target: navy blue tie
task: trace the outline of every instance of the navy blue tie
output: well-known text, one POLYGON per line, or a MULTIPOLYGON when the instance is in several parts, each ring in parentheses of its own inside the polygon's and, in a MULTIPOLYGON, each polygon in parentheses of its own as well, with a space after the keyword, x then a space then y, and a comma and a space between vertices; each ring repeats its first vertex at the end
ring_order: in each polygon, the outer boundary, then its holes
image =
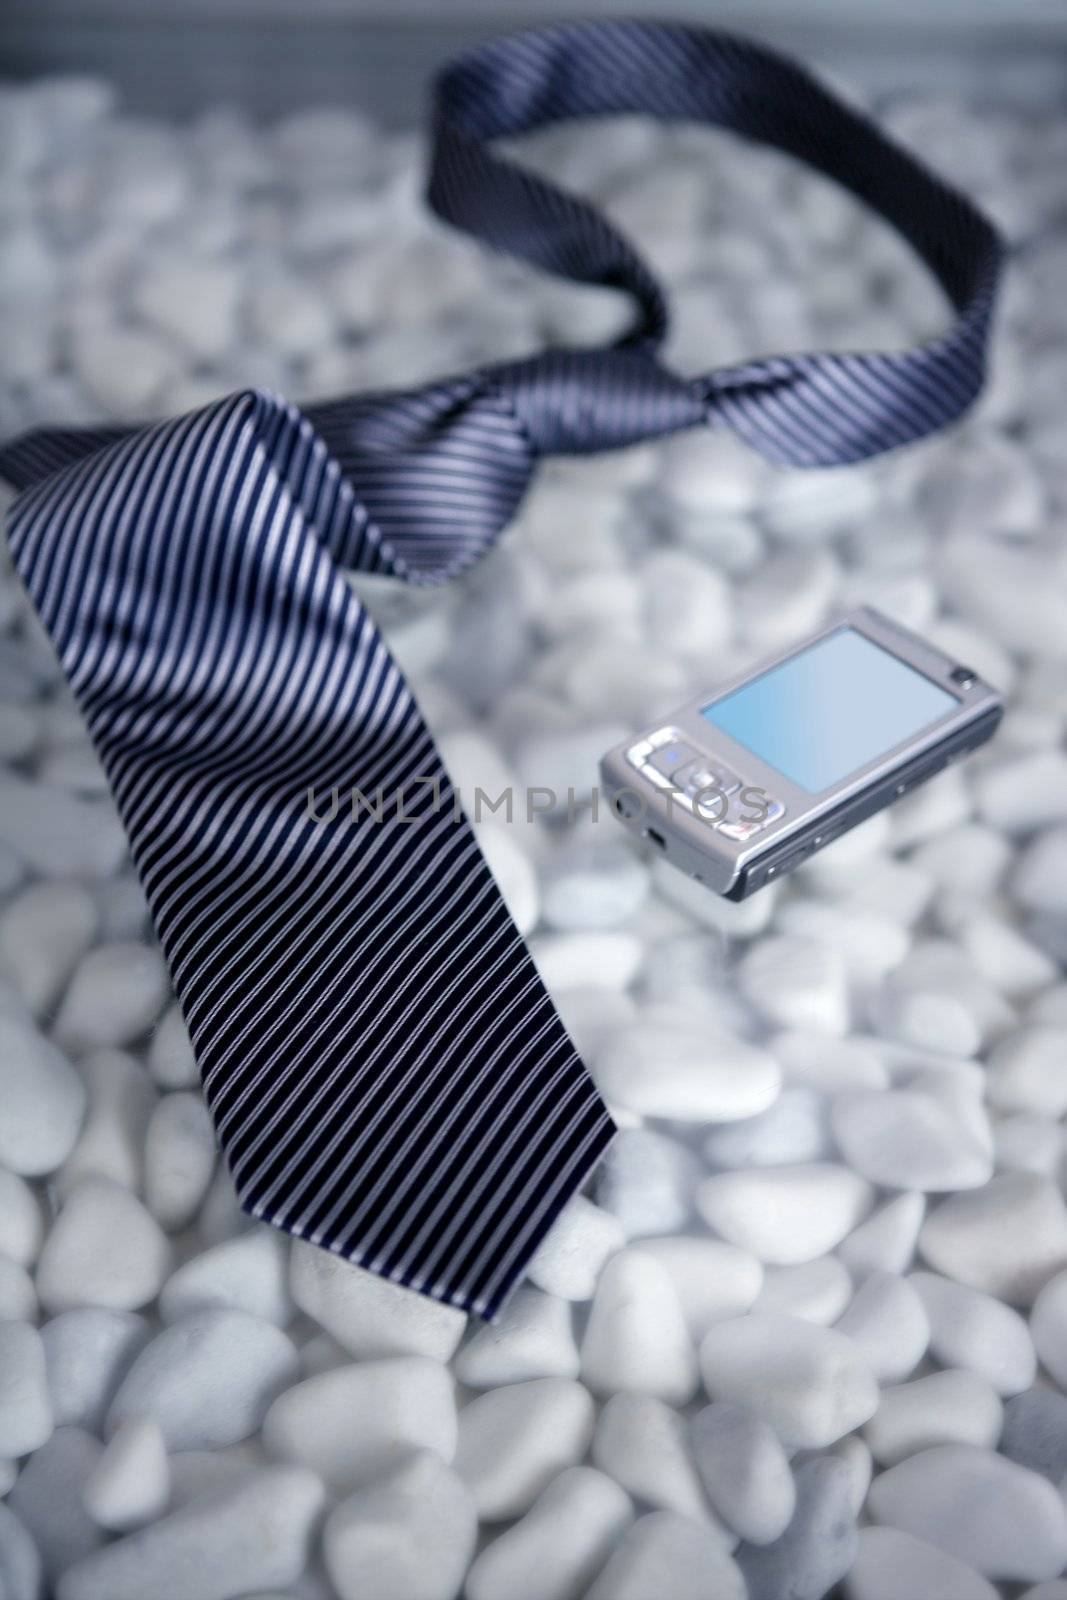
POLYGON ((629 291, 637 307, 633 329, 612 349, 553 350, 438 382, 416 392, 349 397, 300 410, 253 390, 147 429, 35 432, 0 451, 0 471, 21 488, 7 530, 16 566, 55 645, 110 780, 201 1069, 205 1093, 243 1206, 248 1212, 426 1294, 492 1317, 554 1219, 605 1150, 613 1126, 509 917, 406 682, 341 569, 439 583, 482 555, 516 509, 541 453, 597 451, 686 427, 724 425, 771 460, 798 466, 842 465, 915 440, 960 415, 978 391, 1002 251, 982 214, 795 65, 762 47, 703 29, 633 22, 566 24, 486 44, 444 71, 435 95, 430 203, 445 219, 558 274, 629 291), (592 207, 494 152, 493 144, 557 120, 628 112, 717 123, 790 152, 838 180, 899 228, 943 284, 955 315, 943 336, 907 352, 775 356, 683 381, 656 357, 668 318, 661 288, 638 254, 592 207))

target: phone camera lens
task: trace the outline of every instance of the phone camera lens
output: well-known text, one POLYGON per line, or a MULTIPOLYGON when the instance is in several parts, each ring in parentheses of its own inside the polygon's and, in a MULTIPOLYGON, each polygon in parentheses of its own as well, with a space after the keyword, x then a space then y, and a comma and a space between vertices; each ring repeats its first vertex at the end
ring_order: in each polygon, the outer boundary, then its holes
POLYGON ((951 681, 961 688, 966 689, 972 687, 976 680, 976 672, 964 666, 958 666, 949 673, 951 681))

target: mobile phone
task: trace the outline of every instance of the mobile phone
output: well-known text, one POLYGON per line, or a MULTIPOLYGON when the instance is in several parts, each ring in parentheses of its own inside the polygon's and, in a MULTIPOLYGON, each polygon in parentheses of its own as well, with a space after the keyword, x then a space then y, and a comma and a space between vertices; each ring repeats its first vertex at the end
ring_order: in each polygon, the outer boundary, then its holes
POLYGON ((686 705, 609 751, 600 763, 602 793, 616 816, 660 850, 667 860, 720 895, 738 901, 786 875, 815 852, 990 738, 1003 714, 1003 699, 977 673, 871 608, 860 607, 686 705))

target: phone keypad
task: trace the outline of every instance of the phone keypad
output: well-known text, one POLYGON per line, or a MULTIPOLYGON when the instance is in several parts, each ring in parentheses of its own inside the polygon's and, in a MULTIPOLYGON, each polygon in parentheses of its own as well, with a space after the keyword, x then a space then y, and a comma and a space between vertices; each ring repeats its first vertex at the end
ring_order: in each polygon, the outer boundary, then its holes
POLYGON ((671 791, 672 803, 680 803, 725 837, 737 842, 745 842, 785 815, 785 808, 781 801, 760 791, 760 799, 739 800, 743 779, 729 768, 694 748, 676 728, 667 727, 658 730, 632 746, 627 753, 629 762, 659 789, 671 791))

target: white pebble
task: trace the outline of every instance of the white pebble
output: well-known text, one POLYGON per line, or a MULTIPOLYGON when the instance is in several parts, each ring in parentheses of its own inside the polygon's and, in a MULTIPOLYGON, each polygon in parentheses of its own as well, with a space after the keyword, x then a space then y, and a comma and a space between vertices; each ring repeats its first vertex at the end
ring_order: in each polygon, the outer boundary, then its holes
POLYGON ((608 1400, 601 1411, 593 1441, 592 1454, 593 1462, 639 1501, 656 1508, 670 1510, 697 1520, 714 1522, 690 1449, 686 1420, 679 1413, 652 1395, 618 1394, 608 1400))
POLYGON ((841 1094, 832 1107, 832 1128, 837 1143, 848 1164, 871 1182, 886 1187, 930 1192, 969 1189, 986 1184, 994 1172, 991 1139, 980 1140, 961 1120, 953 1104, 947 1098, 915 1089, 899 1089, 841 1094))
POLYGON ((194 357, 206 360, 216 359, 224 353, 235 337, 237 304, 241 286, 238 270, 234 264, 225 260, 185 259, 168 254, 157 256, 142 272, 133 289, 133 307, 147 323, 191 352, 194 357))
POLYGON ((157 1600, 230 1600, 234 1595, 287 1587, 299 1579, 308 1561, 310 1536, 323 1506, 323 1487, 315 1475, 300 1468, 275 1466, 244 1473, 236 1482, 207 1493, 149 1526, 111 1544, 68 1569, 57 1590, 57 1600, 143 1600, 150 1594, 157 1600))
POLYGON ((612 928, 636 914, 648 894, 649 876, 647 869, 626 846, 598 842, 594 844, 577 844, 549 859, 544 872, 544 917, 550 925, 562 931, 612 928))
POLYGON ((1001 1396, 1011 1396, 1031 1386, 1037 1366, 1030 1331, 1019 1313, 990 1296, 933 1273, 919 1271, 909 1277, 924 1302, 931 1325, 931 1352, 943 1366, 963 1368, 984 1377, 1001 1396))
POLYGON ((859 1038, 837 1039, 815 1032, 789 1030, 773 1036, 767 1046, 782 1066, 786 1079, 803 1084, 814 1091, 831 1095, 857 1090, 888 1087, 888 1073, 879 1053, 871 1042, 859 1038))
POLYGON ((977 771, 974 778, 974 790, 979 813, 988 824, 1004 834, 1025 834, 1067 819, 1067 757, 1058 749, 1021 756, 977 771))
POLYGON ((521 934, 527 935, 537 923, 540 913, 540 897, 536 873, 529 859, 513 836, 514 829, 483 821, 475 829, 478 842, 509 913, 521 934))
POLYGON ((688 1518, 665 1511, 654 1511, 640 1518, 622 1538, 584 1600, 649 1600, 650 1596, 670 1595, 671 1600, 745 1600, 746 1590, 742 1575, 719 1535, 688 1518))
POLYGON ((53 1415, 48 1391, 44 1348, 40 1334, 32 1324, 23 1322, 0 1322, 0 1456, 16 1458, 37 1450, 53 1433, 53 1415))
POLYGON ((1003 1420, 1003 1405, 996 1389, 982 1376, 959 1368, 933 1372, 907 1383, 884 1387, 877 1412, 864 1427, 863 1435, 875 1459, 885 1467, 939 1443, 967 1443, 992 1449, 999 1439, 1003 1420))
POLYGON ((866 1422, 875 1411, 879 1397, 876 1381, 853 1343, 840 1333, 792 1318, 752 1314, 713 1325, 701 1345, 700 1361, 708 1396, 747 1405, 772 1426, 784 1445, 822 1449, 866 1422))
POLYGON ((902 1274, 913 1262, 920 1230, 925 1213, 925 1199, 921 1193, 906 1192, 895 1196, 874 1212, 840 1243, 837 1253, 845 1266, 858 1277, 877 1270, 902 1274))
MULTIPOLYGON (((565 1470, 544 1491, 524 1517, 483 1550, 468 1573, 464 1592, 468 1600, 580 1600, 632 1519, 632 1507, 626 1494, 608 1477, 590 1467, 580 1466, 565 1470)), ((409 1600, 409 1590, 395 1600, 409 1600)))
POLYGON ((825 1162, 802 1165, 743 1170, 713 1175, 702 1183, 697 1196, 700 1212, 710 1227, 731 1243, 750 1251, 766 1264, 786 1265, 812 1260, 829 1252, 854 1228, 870 1208, 872 1193, 868 1182, 842 1167, 825 1162))
POLYGON ((198 1087, 199 1076, 195 1058, 180 1009, 175 1004, 165 1011, 153 1032, 148 1054, 148 1069, 155 1082, 162 1088, 170 1090, 198 1087))
POLYGON ((943 890, 960 890, 975 894, 990 893, 997 887, 1011 856, 1011 847, 1001 834, 979 824, 965 824, 942 832, 917 848, 910 858, 911 864, 943 890))
POLYGON ((693 1340, 698 1343, 713 1322, 742 1314, 750 1309, 760 1292, 764 1278, 763 1266, 754 1255, 724 1242, 702 1237, 681 1235, 671 1237, 642 1239, 640 1252, 653 1258, 667 1271, 693 1340))
POLYGON ((988 1450, 960 1443, 935 1446, 908 1458, 874 1479, 867 1504, 873 1519, 929 1541, 990 1578, 1033 1582, 1058 1576, 1067 1560, 1067 1512, 1058 1493, 1046 1479, 988 1450))
POLYGON ((655 1017, 624 1029, 605 1043, 593 1063, 596 1080, 606 1099, 647 1115, 680 1121, 721 1122, 756 1115, 773 1103, 781 1086, 781 1071, 767 1052, 707 1026, 691 1025, 665 1017, 655 1017))
POLYGON ((1067 1384, 1067 1271, 1059 1273, 1044 1285, 1035 1300, 1030 1319, 1030 1329, 1037 1355, 1043 1365, 1062 1388, 1067 1384))
POLYGON ((1034 1112, 1057 1120, 1067 1113, 1067 1027, 1027 1027, 1011 1034, 996 1045, 989 1055, 986 1074, 987 1094, 990 1104, 1002 1111, 1034 1112))
POLYGON ((530 948, 543 982, 550 992, 576 987, 600 986, 615 989, 627 989, 639 969, 643 953, 639 940, 631 934, 620 932, 586 932, 579 934, 542 935, 531 942, 530 948))
POLYGON ((692 1419, 691 1430, 696 1463, 710 1500, 725 1522, 750 1544, 767 1545, 778 1539, 789 1525, 796 1505, 795 1483, 784 1450, 771 1426, 743 1406, 717 1402, 706 1407, 692 1419))
POLYGON ((596 1394, 607 1395, 622 1392, 651 1394, 673 1404, 685 1404, 696 1391, 698 1380, 696 1353, 667 1269, 638 1250, 626 1250, 613 1257, 601 1274, 581 1346, 581 1371, 584 1380, 596 1394))
POLYGON ((856 1559, 845 1580, 845 1593, 849 1600, 896 1600, 902 1595, 935 1597, 939 1600, 996 1600, 996 1590, 970 1566, 948 1553, 897 1529, 876 1526, 861 1529, 856 1559))
POLYGON ((900 1382, 915 1370, 926 1351, 930 1336, 930 1324, 924 1305, 915 1288, 907 1279, 885 1272, 875 1272, 870 1275, 858 1289, 851 1303, 836 1324, 836 1329, 854 1341, 876 1378, 883 1384, 900 1382))
POLYGON ((57 1426, 77 1425, 99 1435, 103 1430, 107 1407, 121 1379, 151 1335, 147 1321, 136 1313, 88 1307, 64 1312, 47 1320, 42 1330, 50 1396, 57 1426))
POLYGON ((119 1385, 108 1410, 107 1426, 111 1431, 124 1421, 149 1414, 159 1423, 169 1451, 221 1447, 241 1441, 258 1429, 277 1394, 296 1379, 298 1362, 293 1344, 279 1329, 240 1311, 210 1310, 194 1313, 164 1329, 138 1354, 119 1385))
POLYGON ((755 1312, 790 1316, 825 1326, 835 1322, 848 1304, 853 1290, 852 1279, 843 1264, 833 1256, 823 1256, 812 1261, 794 1265, 767 1267, 762 1289, 752 1308, 755 1312))
POLYGON ((1041 1287, 1067 1263, 1067 1210, 1058 1187, 1048 1178, 1037 1174, 1012 1172, 998 1175, 983 1188, 948 1197, 927 1217, 920 1234, 920 1249, 927 1262, 944 1275, 1014 1305, 1030 1306, 1041 1287))
POLYGON ((453 1379, 442 1365, 423 1356, 398 1356, 339 1367, 304 1380, 277 1396, 263 1423, 263 1444, 272 1455, 307 1466, 337 1489, 362 1488, 391 1471, 411 1450, 430 1450, 449 1463, 456 1451, 457 1429, 453 1379))
POLYGON ((693 1215, 693 1196, 701 1171, 700 1163, 690 1149, 656 1130, 641 1128, 621 1130, 615 1137, 599 1170, 596 1194, 598 1205, 615 1217, 629 1238, 680 1231, 693 1215))
POLYGON ((165 1322, 173 1322, 193 1312, 213 1308, 239 1309, 280 1327, 286 1326, 295 1311, 288 1289, 288 1244, 285 1235, 263 1224, 193 1256, 173 1273, 161 1291, 159 1313, 165 1322))
POLYGON ((330 1512, 323 1531, 323 1553, 328 1574, 341 1600, 455 1600, 475 1547, 478 1520, 471 1495, 457 1475, 431 1451, 422 1451, 410 1457, 387 1478, 346 1498, 330 1512))
POLYGON ((93 937, 99 922, 94 897, 81 884, 56 882, 33 885, 8 904, 0 921, 0 971, 10 978, 32 1011, 39 1016, 46 1012, 58 998, 65 983, 93 937))
POLYGON ((101 325, 81 329, 73 342, 73 360, 76 373, 95 401, 110 416, 144 418, 160 400, 164 389, 181 373, 183 356, 172 344, 152 332, 101 325))
POLYGON ((40 1556, 32 1537, 24 1525, 0 1498, 0 1568, 5 1584, 5 1600, 37 1600, 41 1592, 42 1566, 40 1556))
POLYGON ((77 1143, 56 1178, 57 1192, 64 1198, 83 1180, 90 1177, 106 1178, 136 1192, 142 1188, 145 1134, 157 1097, 155 1088, 136 1059, 114 1049, 94 1052, 80 1063, 80 1070, 89 1092, 89 1110, 77 1143))
POLYGON ((466 1326, 466 1315, 458 1309, 433 1300, 354 1265, 316 1245, 294 1239, 291 1249, 290 1290, 296 1305, 336 1339, 353 1356, 359 1360, 390 1355, 422 1355, 444 1363, 455 1353, 466 1326))
POLYGON ((100 1442, 82 1429, 67 1427, 58 1430, 24 1463, 8 1502, 33 1537, 42 1558, 47 1593, 54 1593, 67 1568, 97 1550, 104 1540, 101 1532, 89 1516, 83 1504, 84 1488, 104 1450, 100 1442))
POLYGON ((122 942, 98 947, 85 956, 76 968, 56 1020, 56 1039, 65 1047, 80 1051, 132 1043, 146 1033, 162 1006, 168 987, 167 973, 161 957, 155 949, 136 942, 122 942))
POLYGON ((129 1420, 116 1430, 85 1484, 82 1498, 89 1514, 102 1529, 123 1533, 155 1520, 166 1508, 169 1495, 169 1470, 162 1433, 154 1419, 146 1418, 129 1420))
POLYGON ((131 1192, 109 1180, 91 1177, 80 1182, 67 1198, 43 1245, 37 1271, 37 1285, 42 1304, 50 1313, 90 1305, 117 1310, 135 1310, 155 1297, 167 1276, 172 1258, 169 1243, 154 1219, 131 1192))
POLYGON ((543 1378, 506 1386, 476 1397, 460 1412, 456 1470, 471 1489, 482 1521, 495 1522, 523 1515, 558 1473, 582 1460, 592 1438, 595 1406, 587 1390, 579 1383, 567 1379, 543 1378))
POLYGON ((173 1232, 185 1226, 195 1215, 208 1189, 216 1162, 216 1143, 213 1125, 205 1103, 199 1094, 189 1091, 179 1091, 163 1096, 150 1118, 145 1139, 145 1197, 148 1208, 165 1229, 173 1232))
POLYGON ((6 1256, 0 1254, 0 1322, 35 1322, 38 1310, 37 1297, 33 1281, 24 1267, 6 1256))
POLYGON ((458 1381, 472 1388, 488 1388, 538 1377, 577 1378, 579 1371, 579 1355, 572 1331, 571 1307, 568 1301, 523 1284, 512 1294, 497 1322, 480 1326, 470 1341, 459 1352, 453 1365, 458 1381))
POLYGON ((37 1257, 44 1233, 43 1212, 39 1201, 31 1186, 15 1173, 0 1166, 0 1251, 10 1259, 25 1267, 31 1267, 37 1257))
POLYGON ((1011 884, 1011 896, 1027 910, 1061 915, 1067 908, 1067 826, 1050 828, 1038 835, 1023 853, 1016 865, 1011 884))
POLYGON ((728 1168, 774 1166, 819 1161, 828 1153, 828 1109, 825 1096, 804 1082, 785 1086, 774 1105, 758 1115, 713 1129, 704 1142, 704 1156, 712 1166, 728 1168))
POLYGON ((0 1013, 0 1102, 5 1110, 0 1122, 0 1162, 19 1175, 31 1177, 50 1173, 60 1166, 75 1145, 85 1112, 86 1095, 83 1083, 64 1055, 34 1029, 30 1021, 0 1013))
POLYGON ((814 939, 781 936, 762 940, 745 955, 738 968, 738 980, 748 1001, 772 1024, 787 1028, 809 1028, 838 1037, 848 1031, 849 1005, 844 962, 839 951, 814 939))
POLYGON ((616 1218, 583 1196, 577 1195, 570 1200, 541 1242, 527 1269, 529 1280, 549 1294, 573 1301, 592 1299, 601 1272, 606 1261, 625 1245, 625 1233, 616 1218))

